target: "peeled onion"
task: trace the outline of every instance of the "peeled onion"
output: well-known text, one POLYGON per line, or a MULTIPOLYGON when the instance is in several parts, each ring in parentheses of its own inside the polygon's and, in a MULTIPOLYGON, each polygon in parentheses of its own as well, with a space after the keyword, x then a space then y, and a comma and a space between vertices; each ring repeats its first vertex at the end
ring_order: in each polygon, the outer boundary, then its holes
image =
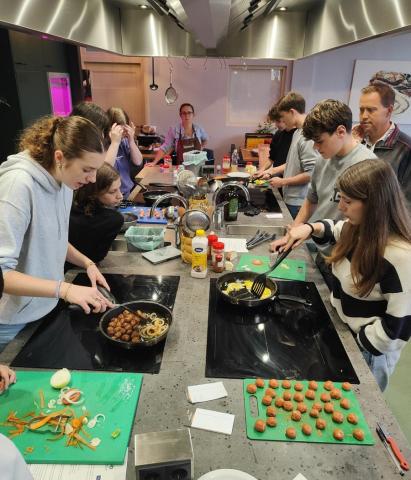
POLYGON ((60 389, 66 387, 70 382, 71 378, 71 374, 69 370, 65 368, 58 370, 52 375, 52 376, 50 380, 50 384, 53 388, 58 389, 60 389))

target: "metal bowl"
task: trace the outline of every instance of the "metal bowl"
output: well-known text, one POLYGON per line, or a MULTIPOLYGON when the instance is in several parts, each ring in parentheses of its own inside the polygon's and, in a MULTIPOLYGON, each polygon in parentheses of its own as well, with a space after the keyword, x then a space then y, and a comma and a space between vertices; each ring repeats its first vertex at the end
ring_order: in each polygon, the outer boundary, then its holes
POLYGON ((203 210, 195 209, 191 209, 186 211, 181 218, 180 223, 184 230, 192 233, 196 233, 196 230, 201 229, 205 231, 209 229, 211 222, 210 217, 203 210))
POLYGON ((119 347, 129 350, 142 347, 150 347, 160 342, 165 339, 169 331, 173 319, 171 310, 165 306, 152 301, 145 300, 141 301, 134 301, 125 303, 107 311, 103 315, 100 320, 99 327, 101 333, 110 343, 119 347), (145 312, 154 312, 163 318, 168 323, 169 327, 163 334, 151 340, 146 341, 142 341, 138 343, 133 343, 115 339, 109 336, 107 332, 107 328, 110 321, 124 311, 122 305, 126 306, 133 311, 141 310, 145 312))

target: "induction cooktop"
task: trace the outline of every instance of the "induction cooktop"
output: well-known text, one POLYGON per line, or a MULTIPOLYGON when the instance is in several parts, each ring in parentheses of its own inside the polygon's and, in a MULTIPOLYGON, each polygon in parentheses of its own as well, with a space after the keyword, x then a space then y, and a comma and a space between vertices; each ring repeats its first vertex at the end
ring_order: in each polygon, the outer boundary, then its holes
POLYGON ((292 295, 307 300, 306 305, 286 300, 276 300, 265 306, 256 309, 231 305, 219 297, 216 285, 216 279, 211 279, 209 306, 206 368, 206 377, 229 378, 246 378, 251 377, 328 380, 337 381, 347 381, 358 384, 359 380, 316 288, 314 283, 294 281, 276 281, 280 294, 292 295))
MULTIPOLYGON (((146 373, 159 373, 165 344, 165 340, 151 347, 126 350, 114 345, 103 337, 98 327, 101 314, 91 314, 87 315, 83 312, 69 310, 65 303, 61 301, 52 312, 45 317, 36 331, 10 365, 17 367, 36 368, 49 368, 53 369, 65 367, 70 369, 87 370, 124 371, 146 373)), ((179 282, 179 276, 159 276, 104 274, 113 294, 120 303, 137 300, 152 300, 173 309, 179 282)), ((84 274, 78 274, 72 282, 79 285, 89 285, 88 277, 84 274)))

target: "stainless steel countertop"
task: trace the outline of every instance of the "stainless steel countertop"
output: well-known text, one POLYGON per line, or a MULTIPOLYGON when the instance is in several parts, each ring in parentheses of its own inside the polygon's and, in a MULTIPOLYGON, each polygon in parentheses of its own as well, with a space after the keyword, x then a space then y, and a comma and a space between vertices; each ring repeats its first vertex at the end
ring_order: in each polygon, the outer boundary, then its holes
MULTIPOLYGON (((307 263, 307 280, 315 283, 323 299, 361 383, 354 388, 363 412, 375 439, 375 447, 325 444, 251 441, 246 438, 242 379, 222 379, 229 394, 227 398, 200 404, 204 408, 230 413, 236 416, 232 436, 192 429, 195 475, 196 479, 208 471, 221 468, 241 469, 260 480, 291 480, 301 471, 309 480, 350 479, 380 479, 392 480, 397 473, 393 464, 375 431, 376 421, 382 421, 389 429, 407 458, 411 459, 411 450, 376 383, 351 334, 332 308, 328 299, 329 293, 305 246, 290 254, 290 258, 304 259, 307 263)), ((180 428, 188 424, 188 412, 196 408, 187 401, 185 391, 188 385, 205 383, 215 380, 205 378, 205 369, 209 290, 209 279, 192 279, 189 266, 177 259, 155 266, 143 259, 139 253, 112 251, 101 264, 101 272, 111 273, 161 275, 180 275, 180 281, 174 309, 174 323, 168 335, 160 373, 156 375, 145 374, 133 432, 140 433, 180 428)), ((259 225, 265 224, 286 225, 291 219, 277 191, 277 197, 283 210, 284 219, 267 219, 264 214, 254 217, 239 216, 237 223, 259 225)), ((27 329, 8 346, 0 356, 0 362, 8 362, 15 356, 29 337, 27 329)), ((127 480, 134 479, 134 442, 130 441, 127 480)), ((151 169, 143 183, 166 181, 165 175, 151 169)), ((267 254, 267 243, 253 250, 256 254, 267 254)), ((208 277, 219 276, 210 271, 208 277)), ((69 272, 67 279, 73 278, 73 273, 69 272)))

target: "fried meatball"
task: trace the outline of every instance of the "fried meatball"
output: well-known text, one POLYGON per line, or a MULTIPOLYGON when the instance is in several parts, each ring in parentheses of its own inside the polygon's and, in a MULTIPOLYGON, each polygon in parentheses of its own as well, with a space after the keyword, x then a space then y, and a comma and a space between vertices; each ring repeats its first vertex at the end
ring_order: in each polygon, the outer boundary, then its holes
POLYGON ((266 395, 266 396, 263 397, 262 402, 264 405, 269 406, 271 405, 272 401, 273 400, 271 396, 266 395))
POLYGON ((294 410, 291 415, 291 419, 294 421, 300 421, 302 416, 302 413, 298 410, 294 410))
POLYGON ((277 420, 273 417, 268 417, 266 420, 266 422, 267 426, 271 427, 275 427, 277 424, 277 420))
POLYGON ((269 387, 274 389, 278 388, 279 385, 277 380, 275 379, 270 379, 269 382, 269 387))
POLYGON ((299 402, 303 402, 304 400, 304 395, 300 392, 296 392, 298 393, 295 393, 293 399, 295 400, 293 401, 299 402))
POLYGON ((301 412, 302 413, 308 412, 307 411, 307 405, 301 402, 302 403, 298 403, 297 408, 297 410, 301 412))
POLYGON ((350 408, 350 401, 348 399, 344 398, 340 401, 340 404, 341 408, 346 409, 344 410, 349 410, 350 408))
POLYGON ((257 378, 255 382, 256 386, 259 388, 263 388, 265 385, 265 383, 263 379, 259 378, 257 378))
POLYGON ((354 424, 354 425, 358 423, 358 419, 357 415, 353 413, 349 413, 347 416, 347 421, 352 424, 354 424))
POLYGON ((324 430, 326 427, 326 420, 322 419, 323 418, 318 418, 316 421, 316 428, 320 430, 324 430))
POLYGON ((254 427, 256 431, 260 432, 264 432, 266 427, 266 423, 263 420, 259 419, 255 422, 255 423, 254 427))
POLYGON ((314 400, 315 398, 315 391, 310 389, 308 389, 305 393, 305 397, 310 400, 314 400))
POLYGON ((333 436, 336 440, 341 441, 344 439, 344 432, 340 429, 334 429, 333 434, 333 436))
POLYGON ((365 436, 363 430, 362 430, 358 428, 354 429, 352 433, 354 438, 359 441, 363 441, 365 436))
POLYGON ((257 386, 254 384, 248 384, 247 387, 247 392, 251 394, 255 394, 257 390, 257 386))
POLYGON ((277 413, 275 408, 272 406, 268 406, 270 407, 267 407, 266 411, 266 415, 269 417, 275 417, 277 413))
POLYGON ((334 411, 332 415, 332 420, 336 423, 342 423, 344 419, 344 417, 342 413, 338 411, 334 411))
POLYGON ((293 405, 291 401, 284 401, 283 406, 284 410, 288 411, 292 411, 293 407, 293 405))
POLYGON ((295 428, 290 427, 286 429, 285 435, 290 439, 295 439, 296 437, 296 432, 295 428))
POLYGON ((302 426, 302 431, 304 435, 309 436, 311 435, 312 431, 312 429, 310 425, 306 423, 305 422, 302 426))

